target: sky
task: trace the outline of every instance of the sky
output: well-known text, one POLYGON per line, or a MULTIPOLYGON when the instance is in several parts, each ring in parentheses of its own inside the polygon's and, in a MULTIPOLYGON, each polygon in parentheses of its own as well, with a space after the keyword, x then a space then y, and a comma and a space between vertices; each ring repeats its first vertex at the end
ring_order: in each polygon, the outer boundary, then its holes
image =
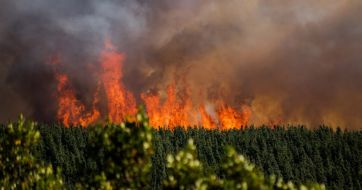
POLYGON ((184 0, 180 1, 163 0, 113 1, 34 0, 30 3, 26 0, 3 0, 0 4, 0 101, 0 121, 4 122, 15 119, 21 113, 36 120, 48 122, 55 120, 56 104, 54 91, 56 84, 54 73, 47 61, 53 54, 61 54, 63 62, 62 71, 68 74, 77 92, 77 97, 86 103, 90 103, 89 94, 93 93, 98 79, 92 76, 92 72, 96 70, 100 52, 104 45, 104 38, 110 38, 117 49, 125 54, 123 83, 136 95, 137 103, 142 103, 138 94, 149 91, 158 91, 162 94, 172 81, 181 81, 189 86, 192 92, 192 101, 197 102, 219 98, 234 106, 247 105, 252 109, 251 123, 259 125, 279 117, 284 123, 302 123, 314 128, 322 123, 349 129, 361 129, 362 115, 362 24, 361 1, 338 0, 275 1, 259 0, 253 1, 241 0, 219 1, 184 0))

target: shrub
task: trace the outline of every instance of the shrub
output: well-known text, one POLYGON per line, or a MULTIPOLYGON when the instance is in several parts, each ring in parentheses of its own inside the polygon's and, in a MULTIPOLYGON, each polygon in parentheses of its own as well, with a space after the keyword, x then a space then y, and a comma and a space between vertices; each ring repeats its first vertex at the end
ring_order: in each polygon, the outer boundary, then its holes
POLYGON ((148 125, 148 121, 144 113, 140 111, 137 115, 137 121, 130 123, 124 123, 117 125, 111 123, 106 125, 105 127, 96 126, 89 128, 89 146, 87 155, 90 163, 94 163, 97 167, 87 173, 90 175, 84 176, 81 183, 77 185, 78 188, 95 189, 131 189, 150 188, 151 174, 150 176, 151 166, 151 158, 153 153, 152 144, 152 134, 151 129, 148 125))
POLYGON ((36 130, 34 122, 26 122, 24 118, 21 115, 19 121, 15 123, 11 123, 5 126, 0 129, 1 136, 0 137, 0 181, 1 189, 61 189, 63 185, 63 182, 58 173, 54 173, 52 166, 45 164, 34 156, 32 155, 32 151, 40 140, 40 134, 38 130, 36 130))
POLYGON ((164 182, 164 189, 195 189, 199 190, 210 189, 236 189, 245 190, 249 189, 258 190, 270 190, 274 189, 287 190, 321 190, 325 189, 324 185, 315 184, 301 185, 296 185, 291 182, 285 182, 281 179, 278 179, 274 176, 266 176, 243 156, 237 154, 233 148, 229 147, 226 150, 226 156, 222 165, 222 170, 221 172, 224 178, 217 178, 215 174, 204 174, 202 165, 196 156, 196 148, 192 140, 189 140, 186 148, 175 155, 167 155, 167 161, 168 177, 164 182))

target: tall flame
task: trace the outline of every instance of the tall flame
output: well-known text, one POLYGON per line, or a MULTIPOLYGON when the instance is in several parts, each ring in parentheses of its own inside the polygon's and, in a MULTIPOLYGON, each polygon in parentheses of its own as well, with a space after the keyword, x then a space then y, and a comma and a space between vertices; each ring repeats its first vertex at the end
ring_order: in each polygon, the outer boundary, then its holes
MULTIPOLYGON (((97 107, 99 100, 99 91, 102 84, 106 96, 107 108, 107 115, 112 122, 117 123, 123 122, 129 116, 135 115, 136 111, 136 101, 132 93, 126 89, 122 82, 123 76, 122 72, 125 55, 117 51, 109 39, 106 39, 104 48, 100 54, 100 62, 101 70, 98 74, 101 80, 93 97, 93 101, 92 110, 87 112, 86 107, 76 96, 71 86, 68 75, 62 73, 56 72, 56 78, 58 82, 57 88, 58 102, 58 108, 57 117, 65 126, 76 125, 86 126, 99 120, 101 114, 97 107)), ((247 125, 251 112, 250 108, 244 105, 238 110, 226 104, 220 100, 212 102, 208 101, 208 103, 213 105, 213 114, 209 113, 205 106, 205 102, 192 103, 191 95, 192 93, 189 87, 185 82, 181 85, 174 81, 166 87, 166 97, 161 97, 159 93, 154 94, 146 93, 141 93, 141 98, 145 104, 150 121, 150 125, 156 128, 160 127, 172 129, 176 127, 189 127, 200 126, 206 129, 219 129, 224 130, 237 129, 247 125)), ((51 64, 56 65, 59 63, 59 59, 54 59, 51 64)))
POLYGON ((183 89, 183 96, 178 97, 176 91, 176 85, 177 84, 173 83, 167 86, 167 98, 162 105, 158 95, 152 95, 142 94, 141 97, 146 105, 147 112, 149 116, 150 120, 150 124, 155 127, 166 127, 173 128, 178 126, 183 127, 188 127, 192 126, 197 125, 196 121, 195 112, 194 113, 192 102, 187 89, 183 89))
POLYGON ((243 127, 247 125, 248 119, 251 113, 250 109, 247 107, 246 106, 242 106, 241 111, 238 111, 229 106, 226 105, 222 103, 219 107, 217 111, 218 116, 220 120, 220 125, 222 130, 237 129, 241 127, 243 127))
POLYGON ((158 127, 173 128, 178 126, 185 127, 201 126, 206 129, 219 129, 223 130, 236 129, 246 126, 252 111, 248 106, 243 105, 239 111, 227 105, 221 101, 217 101, 214 105, 218 105, 216 111, 218 115, 214 118, 207 112, 204 104, 197 106, 193 104, 189 95, 190 93, 188 89, 179 90, 183 93, 177 93, 176 86, 174 82, 167 87, 167 97, 162 105, 159 95, 152 95, 142 94, 141 97, 145 103, 151 126, 158 127))
POLYGON ((105 42, 105 48, 101 54, 101 64, 102 68, 101 79, 102 79, 106 94, 108 103, 108 115, 112 122, 119 123, 123 121, 126 116, 133 115, 136 113, 136 102, 134 97, 132 93, 126 90, 121 80, 123 77, 122 68, 122 64, 124 60, 124 54, 117 52, 114 47, 110 40, 107 39, 105 42))
MULTIPOLYGON (((67 128, 71 125, 77 125, 86 126, 96 121, 100 117, 100 113, 95 107, 98 102, 98 98, 94 98, 92 111, 86 112, 85 106, 80 101, 76 99, 75 93, 71 87, 68 76, 60 73, 56 73, 56 79, 58 82, 57 88, 58 102, 58 106, 57 117, 67 128)), ((56 59, 53 59, 51 64, 58 65, 60 61, 57 57, 56 59)), ((97 97, 98 92, 98 88, 94 96, 97 97)))
POLYGON ((215 122, 212 117, 208 114, 205 108, 205 105, 200 105, 199 110, 201 117, 201 121, 200 125, 204 127, 206 129, 216 129, 217 127, 216 123, 215 122))

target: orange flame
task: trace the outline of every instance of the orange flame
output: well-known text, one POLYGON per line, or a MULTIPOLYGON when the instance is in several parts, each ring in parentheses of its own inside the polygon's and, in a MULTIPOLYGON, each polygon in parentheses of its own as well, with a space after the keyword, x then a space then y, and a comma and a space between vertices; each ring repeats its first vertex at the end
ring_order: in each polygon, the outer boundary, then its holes
POLYGON ((141 97, 146 104, 147 105, 146 108, 148 116, 150 121, 149 121, 151 126, 158 127, 163 126, 164 122, 164 118, 160 107, 160 100, 159 96, 155 95, 151 95, 141 94, 141 97))
POLYGON ((217 129, 217 126, 215 122, 211 116, 207 113, 204 105, 202 105, 199 107, 199 111, 201 116, 201 121, 200 125, 204 127, 206 129, 217 129))
MULTIPOLYGON (((132 93, 126 89, 122 82, 123 72, 122 72, 125 55, 116 51, 111 41, 106 39, 104 48, 100 55, 100 63, 102 70, 98 74, 101 80, 94 95, 92 111, 86 112, 86 107, 76 96, 71 86, 68 76, 62 73, 56 73, 56 78, 58 82, 57 88, 58 98, 58 108, 57 117, 65 126, 76 125, 86 126, 97 121, 101 114, 96 107, 99 102, 99 94, 101 83, 103 86, 107 100, 107 114, 110 120, 115 123, 121 123, 129 116, 134 116, 136 112, 136 101, 132 93)), ((219 129, 223 130, 238 129, 247 125, 252 110, 247 106, 243 105, 239 111, 219 100, 212 103, 216 109, 211 112, 217 113, 212 116, 206 109, 204 102, 199 102, 198 104, 194 104, 191 98, 192 93, 189 87, 184 81, 181 86, 174 82, 167 86, 166 92, 167 96, 162 98, 159 94, 152 94, 142 93, 141 98, 145 104, 150 121, 150 125, 156 128, 160 127, 172 129, 176 127, 190 127, 199 126, 208 129, 219 129)), ((54 59, 51 64, 56 65, 59 63, 59 59, 54 59)))
POLYGON ((224 130, 234 129, 238 129, 247 125, 248 119, 251 113, 250 109, 248 107, 244 106, 242 106, 242 108, 240 112, 237 111, 231 107, 224 104, 221 104, 218 109, 217 112, 220 122, 221 129, 224 130))
POLYGON ((178 98, 176 91, 176 85, 177 84, 173 83, 167 86, 167 98, 161 106, 160 97, 156 95, 152 95, 142 94, 141 97, 146 105, 147 112, 149 116, 151 126, 158 127, 166 127, 173 128, 178 126, 183 127, 189 127, 195 125, 197 125, 194 112, 192 108, 192 102, 188 94, 188 89, 183 89, 184 95, 178 98))
MULTIPOLYGON (((58 82, 57 88, 58 96, 58 106, 57 117, 67 128, 71 125, 77 125, 86 126, 90 124, 95 122, 99 117, 101 113, 94 107, 98 102, 97 98, 94 99, 93 104, 93 108, 91 112, 85 112, 85 106, 81 102, 77 100, 75 94, 71 88, 68 76, 64 74, 56 73, 56 79, 58 82)), ((59 58, 57 58, 52 60, 52 64, 55 65, 59 64, 59 58)), ((95 96, 96 97, 98 93, 97 89, 95 96)))
POLYGON ((105 48, 101 54, 101 65, 103 69, 101 76, 105 90, 107 98, 108 111, 108 115, 112 122, 119 123, 123 121, 126 116, 134 115, 136 112, 136 106, 135 99, 132 93, 126 90, 121 80, 123 77, 122 68, 122 64, 124 60, 124 55, 114 50, 113 44, 107 39, 105 43, 105 48))
POLYGON ((171 129, 178 126, 185 127, 200 126, 206 129, 219 129, 223 130, 236 129, 246 126, 252 111, 248 106, 242 106, 241 110, 238 111, 229 106, 228 106, 223 103, 215 104, 220 106, 217 107, 217 118, 213 118, 206 110, 204 104, 202 104, 197 108, 193 104, 189 95, 190 93, 188 89, 179 90, 183 93, 177 93, 176 84, 172 83, 167 88, 167 98, 162 105, 158 95, 152 95, 142 94, 141 97, 145 103, 151 126, 158 127, 165 127, 171 129), (199 115, 200 119, 197 119, 197 115, 199 115))

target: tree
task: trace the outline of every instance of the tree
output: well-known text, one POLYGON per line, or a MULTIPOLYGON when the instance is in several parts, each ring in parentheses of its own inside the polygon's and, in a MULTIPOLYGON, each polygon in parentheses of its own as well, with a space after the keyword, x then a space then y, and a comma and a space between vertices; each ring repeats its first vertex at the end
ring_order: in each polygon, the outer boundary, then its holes
POLYGON ((143 112, 139 112, 136 117, 138 121, 134 122, 128 122, 118 125, 110 123, 104 127, 96 126, 89 128, 89 134, 90 138, 87 150, 88 161, 95 163, 96 168, 88 171, 88 175, 82 178, 82 182, 77 184, 78 189, 137 189, 144 188, 149 189, 151 186, 151 175, 150 171, 151 167, 151 158, 153 153, 152 138, 152 131, 148 124, 148 120, 143 112))
POLYGON ((35 122, 26 122, 24 118, 21 115, 19 121, 16 123, 11 123, 1 128, 0 145, 0 186, 4 189, 61 189, 63 185, 63 182, 59 174, 54 172, 51 165, 47 165, 35 157, 32 151, 40 141, 40 132, 35 127, 35 122))
POLYGON ((248 189, 269 190, 275 189, 280 190, 321 190, 325 189, 324 185, 315 184, 299 185, 294 184, 291 182, 285 182, 281 179, 278 179, 274 176, 266 176, 243 156, 236 153, 235 149, 228 147, 226 149, 226 156, 222 165, 222 172, 226 178, 219 178, 214 174, 204 174, 202 163, 196 158, 196 148, 192 140, 189 140, 186 148, 175 155, 168 155, 167 160, 168 177, 164 182, 164 189, 194 189, 198 190, 205 189, 237 189, 244 190, 248 189))

